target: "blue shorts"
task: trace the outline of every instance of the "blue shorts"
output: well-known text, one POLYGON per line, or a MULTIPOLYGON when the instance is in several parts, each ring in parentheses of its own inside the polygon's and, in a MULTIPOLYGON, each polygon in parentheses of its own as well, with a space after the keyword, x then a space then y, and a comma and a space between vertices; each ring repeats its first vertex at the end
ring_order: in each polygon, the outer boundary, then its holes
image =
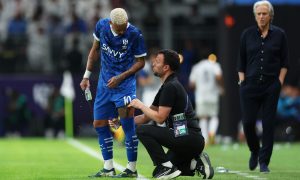
POLYGON ((119 92, 117 93, 113 92, 108 89, 101 87, 98 86, 97 91, 97 93, 94 104, 94 120, 108 120, 113 118, 117 118, 118 116, 117 108, 126 106, 127 105, 134 99, 136 98, 136 92, 135 88, 133 89, 127 90, 123 92, 119 92))

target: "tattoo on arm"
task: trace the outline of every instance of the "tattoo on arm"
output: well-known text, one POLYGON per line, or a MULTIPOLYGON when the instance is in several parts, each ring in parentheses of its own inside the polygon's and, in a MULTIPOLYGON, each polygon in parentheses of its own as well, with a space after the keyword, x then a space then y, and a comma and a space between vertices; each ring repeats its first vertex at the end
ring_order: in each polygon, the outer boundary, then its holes
POLYGON ((127 77, 133 74, 134 74, 144 67, 145 63, 145 61, 144 57, 139 57, 141 58, 136 58, 136 61, 134 65, 129 69, 121 74, 120 77, 123 80, 127 78, 127 77))
POLYGON ((94 40, 93 45, 90 51, 88 56, 87 69, 91 71, 92 71, 94 64, 99 58, 100 46, 99 42, 96 40, 94 40))

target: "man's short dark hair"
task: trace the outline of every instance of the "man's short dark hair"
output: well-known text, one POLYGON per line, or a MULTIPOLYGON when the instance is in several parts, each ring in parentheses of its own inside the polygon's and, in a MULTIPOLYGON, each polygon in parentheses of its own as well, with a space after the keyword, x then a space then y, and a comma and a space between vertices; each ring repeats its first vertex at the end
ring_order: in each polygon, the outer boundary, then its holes
POLYGON ((159 54, 163 54, 164 56, 164 63, 165 65, 169 65, 171 70, 175 72, 179 70, 180 64, 180 60, 179 56, 177 52, 169 49, 163 49, 165 50, 161 50, 157 53, 159 54))

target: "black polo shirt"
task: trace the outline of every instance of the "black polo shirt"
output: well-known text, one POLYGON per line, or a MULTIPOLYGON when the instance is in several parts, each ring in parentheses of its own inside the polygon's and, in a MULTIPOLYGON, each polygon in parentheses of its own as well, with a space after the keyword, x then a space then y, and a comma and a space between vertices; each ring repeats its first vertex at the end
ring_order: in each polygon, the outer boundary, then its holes
POLYGON ((186 113, 185 114, 187 118, 187 124, 188 128, 192 128, 195 129, 200 130, 198 123, 198 119, 197 119, 193 108, 191 102, 188 97, 187 93, 182 85, 178 80, 175 73, 174 73, 167 77, 167 78, 163 84, 160 88, 154 99, 154 102, 151 104, 157 107, 160 106, 172 107, 170 114, 168 118, 165 122, 169 128, 173 128, 173 122, 171 117, 176 114, 182 113, 186 113))
POLYGON ((263 39, 257 25, 250 27, 243 32, 240 39, 240 48, 238 64, 237 68, 238 72, 244 72, 246 78, 259 78, 264 76, 271 77, 278 77, 280 72, 280 68, 288 68, 288 51, 287 38, 285 32, 280 28, 270 24, 270 27, 267 36, 263 39))

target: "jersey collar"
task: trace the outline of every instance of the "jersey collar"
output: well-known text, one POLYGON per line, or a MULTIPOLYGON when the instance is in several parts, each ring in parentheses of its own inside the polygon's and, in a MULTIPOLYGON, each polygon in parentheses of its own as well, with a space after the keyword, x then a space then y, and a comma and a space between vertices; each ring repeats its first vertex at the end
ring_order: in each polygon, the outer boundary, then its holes
MULTIPOLYGON (((115 37, 119 35, 113 31, 115 30, 113 30, 111 25, 110 24, 110 29, 112 33, 115 37)), ((127 24, 127 28, 126 28, 127 30, 130 25, 129 21, 127 24)))

